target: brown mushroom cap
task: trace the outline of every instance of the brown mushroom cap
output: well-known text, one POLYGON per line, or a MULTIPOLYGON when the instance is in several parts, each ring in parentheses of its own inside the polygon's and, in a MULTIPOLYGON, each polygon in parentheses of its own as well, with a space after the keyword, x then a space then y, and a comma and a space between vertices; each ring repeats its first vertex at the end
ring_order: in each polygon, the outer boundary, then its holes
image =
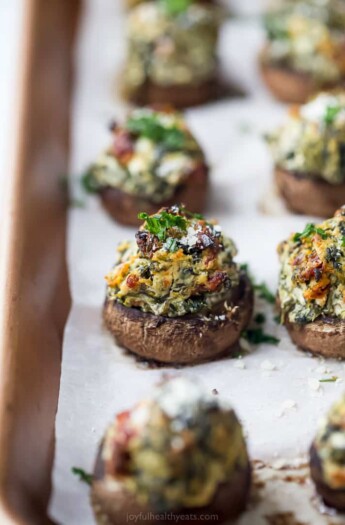
POLYGON ((293 323, 287 320, 285 324, 292 340, 297 346, 306 351, 329 358, 345 359, 345 320, 330 318, 320 318, 315 321, 305 324, 293 323))
POLYGON ((345 183, 333 185, 324 180, 312 178, 302 174, 275 167, 275 179, 279 192, 284 199, 289 209, 295 213, 318 216, 327 218, 333 216, 335 210, 341 207, 345 201, 345 183))
POLYGON ((330 507, 334 508, 340 511, 345 511, 345 489, 334 489, 328 486, 325 482, 323 477, 322 468, 321 462, 314 443, 313 443, 310 450, 310 469, 311 477, 315 484, 317 492, 321 497, 326 505, 330 507))
POLYGON ((176 203, 183 203, 192 213, 202 213, 205 207, 208 188, 208 176, 209 170, 206 163, 202 163, 190 173, 183 185, 179 186, 173 196, 169 199, 158 204, 143 198, 126 193, 119 189, 107 187, 99 191, 103 206, 112 218, 120 224, 138 226, 143 222, 137 218, 140 212, 145 212, 149 215, 155 214, 160 207, 169 207, 176 203))
POLYGON ((332 83, 325 84, 321 86, 317 84, 309 74, 299 72, 270 62, 268 54, 268 49, 266 46, 259 55, 259 64, 262 77, 265 83, 276 99, 283 102, 300 104, 304 103, 312 96, 322 89, 331 89, 336 86, 332 83))
POLYGON ((226 308, 224 302, 214 307, 209 318, 202 314, 186 315, 181 317, 171 318, 145 313, 138 309, 126 307, 117 302, 106 299, 103 314, 106 326, 114 336, 119 345, 142 357, 159 362, 177 364, 192 364, 216 358, 230 351, 238 341, 242 332, 246 327, 251 319, 253 307, 253 292, 251 284, 247 276, 242 274, 239 287, 229 296, 227 303, 232 308, 226 308))
MULTIPOLYGON (((138 502, 134 495, 119 485, 116 490, 111 490, 104 480, 104 465, 101 455, 101 445, 96 461, 94 479, 91 491, 91 502, 98 525, 121 525, 127 523, 129 515, 135 515, 139 518, 137 522, 152 525, 156 524, 167 525, 172 522, 171 517, 166 519, 155 519, 150 513, 154 514, 155 510, 138 502)), ((239 514, 245 510, 249 494, 251 482, 251 468, 249 463, 243 468, 239 468, 234 472, 231 480, 219 486, 213 500, 209 505, 198 508, 182 509, 172 514, 181 516, 181 523, 183 515, 201 516, 200 519, 193 519, 193 523, 204 524, 206 515, 217 515, 216 523, 222 523, 227 520, 236 518, 239 514)))
POLYGON ((214 77, 200 84, 179 85, 181 84, 165 86, 158 85, 148 80, 144 85, 139 87, 136 91, 129 92, 124 84, 122 88, 122 94, 125 99, 139 106, 154 105, 154 104, 171 105, 177 109, 181 109, 201 105, 217 98, 219 90, 218 78, 214 77))

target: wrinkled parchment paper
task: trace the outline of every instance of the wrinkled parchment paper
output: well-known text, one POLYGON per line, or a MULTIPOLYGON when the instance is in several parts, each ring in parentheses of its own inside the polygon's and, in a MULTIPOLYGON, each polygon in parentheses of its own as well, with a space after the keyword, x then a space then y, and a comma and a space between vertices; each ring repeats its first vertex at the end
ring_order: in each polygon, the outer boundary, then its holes
MULTIPOLYGON (((88 499, 88 487, 71 474, 74 465, 91 472, 98 444, 114 414, 136 403, 168 369, 148 369, 117 347, 102 325, 101 313, 105 292, 104 275, 113 265, 117 242, 133 236, 135 230, 118 226, 107 217, 94 197, 90 197, 84 207, 71 209, 69 216, 68 258, 73 304, 65 333, 60 396, 56 424, 56 452, 50 515, 62 525, 86 525, 94 523, 88 499)), ((264 37, 255 11, 260 9, 260 1, 238 1, 243 16, 226 23, 222 33, 220 53, 224 70, 229 78, 247 93, 247 97, 230 99, 189 111, 187 115, 190 125, 205 149, 212 169, 212 187, 208 215, 219 219, 225 232, 235 240, 239 250, 238 261, 248 262, 258 281, 265 280, 274 291, 276 286, 278 266, 276 247, 291 231, 301 231, 308 219, 287 214, 271 188, 271 161, 262 136, 281 121, 285 108, 273 101, 259 79, 256 56, 264 37)), ((343 390, 344 364, 312 358, 295 349, 283 329, 274 322, 270 307, 259 301, 255 309, 266 313, 268 320, 265 331, 280 338, 279 346, 260 345, 242 359, 227 359, 176 371, 198 379, 210 390, 217 389, 220 396, 231 401, 244 425, 251 457, 266 463, 256 463, 258 479, 265 478, 264 487, 260 481, 259 500, 241 519, 241 525, 266 525, 268 516, 293 512, 300 522, 313 525, 329 523, 311 502, 313 488, 309 481, 285 481, 282 467, 287 462, 299 469, 300 458, 305 457, 319 418, 343 390), (333 375, 339 378, 336 383, 319 383, 319 379, 327 378, 333 375)), ((109 142, 107 124, 112 117, 121 118, 127 108, 117 99, 116 86, 124 53, 123 16, 120 0, 87 0, 85 5, 76 52, 77 80, 73 110, 73 148, 70 171, 74 175, 74 186, 78 195, 78 176, 109 142)))

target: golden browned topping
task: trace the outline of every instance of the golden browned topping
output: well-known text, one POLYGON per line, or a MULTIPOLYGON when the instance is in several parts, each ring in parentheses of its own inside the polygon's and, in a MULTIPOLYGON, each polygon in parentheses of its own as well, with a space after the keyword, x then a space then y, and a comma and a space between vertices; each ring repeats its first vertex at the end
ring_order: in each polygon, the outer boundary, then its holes
POLYGON ((289 239, 281 244, 279 248, 281 267, 278 293, 283 316, 288 318, 291 322, 308 323, 322 316, 345 319, 345 206, 335 213, 334 217, 318 225, 308 224, 303 232, 291 235, 289 239))
POLYGON ((299 107, 293 107, 284 125, 268 138, 274 160, 277 166, 292 172, 300 173, 313 179, 323 179, 331 184, 342 184, 345 180, 345 91, 322 92, 306 104, 299 107))
POLYGON ((143 108, 133 110, 122 125, 116 123, 112 123, 113 142, 110 148, 101 154, 95 163, 91 165, 83 179, 85 188, 91 192, 97 192, 106 187, 117 188, 129 194, 149 199, 150 201, 159 203, 171 197, 179 186, 183 184, 189 175, 204 166, 205 160, 203 153, 188 128, 185 120, 181 114, 169 108, 143 108))
POLYGON ((120 414, 107 432, 102 453, 106 468, 106 479, 111 483, 115 481, 121 482, 126 489, 136 494, 139 501, 150 505, 156 510, 175 510, 182 508, 206 506, 212 499, 220 483, 229 480, 236 469, 246 468, 248 461, 246 447, 241 427, 232 409, 220 402, 219 398, 205 391, 196 382, 180 377, 165 382, 158 387, 151 398, 140 403, 132 411, 120 414))
POLYGON ((343 49, 344 45, 345 13, 345 8, 343 0, 289 0, 281 3, 282 7, 274 8, 266 17, 266 27, 268 39, 267 57, 270 62, 286 68, 311 75, 314 81, 321 84, 337 82, 345 75, 345 65, 343 49))
POLYGON ((119 302, 128 307, 134 307, 153 314, 174 317, 211 309, 213 305, 227 298, 230 290, 239 285, 239 268, 233 260, 236 250, 233 242, 223 235, 219 225, 205 220, 202 216, 189 213, 184 207, 174 206, 170 208, 163 208, 156 215, 139 214, 145 222, 136 235, 136 242, 124 242, 119 247, 119 261, 106 278, 108 285, 108 297, 119 302))
POLYGON ((217 67, 216 50, 220 17, 219 7, 209 5, 203 5, 186 0, 160 0, 143 3, 131 11, 128 21, 128 46, 125 73, 125 81, 126 87, 129 92, 137 90, 148 81, 160 86, 179 85, 197 85, 214 77, 217 67))

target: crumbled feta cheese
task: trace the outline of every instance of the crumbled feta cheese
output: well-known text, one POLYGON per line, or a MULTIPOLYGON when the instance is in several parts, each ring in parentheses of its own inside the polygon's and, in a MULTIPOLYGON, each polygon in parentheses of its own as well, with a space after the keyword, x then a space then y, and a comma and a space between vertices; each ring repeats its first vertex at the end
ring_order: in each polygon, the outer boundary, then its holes
POLYGON ((287 409, 291 409, 296 407, 297 406, 295 401, 290 399, 289 399, 285 401, 284 402, 282 406, 287 409))
POLYGON ((287 411, 294 409, 296 409, 297 405, 295 401, 290 399, 287 399, 287 400, 283 402, 277 414, 278 417, 281 417, 285 415, 287 411))
POLYGON ((199 228, 195 229, 193 226, 189 226, 187 230, 187 232, 185 236, 181 238, 179 242, 183 245, 185 245, 191 248, 196 246, 196 245, 198 241, 198 233, 202 230, 199 228))
POLYGON ((287 465, 288 464, 287 460, 283 459, 284 458, 280 458, 273 462, 272 467, 275 470, 280 470, 284 469, 287 465))
POLYGON ((321 387, 319 380, 315 378, 308 378, 308 385, 311 390, 315 391, 319 391, 321 387))
POLYGON ((131 416, 131 421, 134 427, 140 429, 146 424, 149 418, 150 414, 149 410, 148 405, 146 402, 142 402, 132 411, 131 416))
POLYGON ((260 367, 262 370, 271 371, 276 370, 276 365, 270 361, 268 360, 266 360, 261 363, 260 367))
POLYGON ((331 444, 331 447, 335 449, 345 449, 345 437, 343 432, 333 432, 330 437, 329 439, 331 444))
POLYGON ((247 368, 246 367, 245 363, 244 363, 243 359, 239 359, 235 361, 233 365, 234 368, 243 369, 247 368))
POLYGON ((186 173, 192 169, 192 161, 191 157, 181 153, 176 153, 167 155, 162 159, 160 164, 157 169, 156 172, 159 177, 165 178, 169 176, 170 174, 178 172, 179 173, 186 173))
POLYGON ((324 121, 327 110, 327 108, 332 107, 339 107, 339 102, 336 96, 329 94, 325 93, 321 93, 315 98, 306 104, 301 107, 300 112, 302 117, 309 121, 320 123, 324 121))
MULTIPOLYGON (((182 415, 185 417, 195 417, 202 406, 206 406, 214 403, 214 395, 204 390, 198 382, 192 381, 182 377, 175 377, 175 378, 165 383, 155 391, 154 399, 168 416, 173 419, 182 415)), ((219 401, 227 410, 229 407, 225 402, 219 401)))
POLYGON ((226 316, 223 314, 219 315, 215 315, 214 318, 215 320, 220 321, 224 321, 226 320, 226 316))
POLYGON ((325 367, 327 366, 322 365, 314 369, 317 374, 323 375, 328 374, 333 374, 332 369, 325 367))

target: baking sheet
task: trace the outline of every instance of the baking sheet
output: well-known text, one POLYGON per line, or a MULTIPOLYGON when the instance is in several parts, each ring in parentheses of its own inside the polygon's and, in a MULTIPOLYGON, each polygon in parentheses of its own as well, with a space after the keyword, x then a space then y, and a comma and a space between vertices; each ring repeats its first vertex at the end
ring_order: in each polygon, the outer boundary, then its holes
MULTIPOLYGON (((58 523, 66 525, 94 524, 88 500, 88 489, 71 474, 71 467, 77 466, 91 472, 98 443, 115 413, 133 405, 143 396, 149 393, 152 386, 169 368, 149 369, 119 349, 102 325, 101 313, 105 292, 104 276, 113 264, 117 242, 133 236, 135 230, 118 226, 106 216, 95 198, 88 198, 84 208, 71 208, 69 219, 68 257, 73 303, 65 334, 60 395, 56 424, 56 454, 53 475, 54 488, 49 513, 58 523)), ((295 349, 283 329, 274 322, 269 306, 259 302, 255 308, 266 313, 268 320, 265 331, 280 338, 279 346, 259 345, 242 359, 228 359, 175 371, 198 379, 210 390, 215 389, 233 404, 245 428, 251 457, 265 463, 256 463, 257 476, 265 478, 259 501, 240 521, 241 525, 267 524, 267 516, 294 513, 301 522, 315 525, 327 523, 329 518, 322 516, 311 500, 314 490, 304 475, 304 482, 277 480, 285 463, 298 467, 303 462, 319 418, 343 390, 344 365, 340 363, 312 358, 295 349), (333 375, 339 378, 335 383, 319 383, 319 379, 333 375)), ((239 250, 238 260, 249 264, 258 281, 265 280, 274 291, 276 286, 278 267, 276 245, 291 232, 302 230, 308 219, 287 214, 271 190, 271 161, 262 136, 281 121, 285 108, 272 100, 259 79, 256 58, 263 36, 258 19, 254 15, 226 22, 221 39, 221 57, 226 76, 248 93, 246 98, 230 99, 189 111, 187 115, 189 123, 205 149, 212 169, 212 187, 208 215, 219 219, 225 232, 235 240, 239 250)), ((71 161, 74 189, 78 198, 78 176, 109 141, 107 125, 111 118, 121 118, 127 108, 116 98, 116 75, 120 74, 124 48, 123 33, 123 16, 119 0, 88 0, 85 6, 76 54, 78 76, 73 111, 73 151, 71 161)), ((237 0, 242 12, 249 14, 258 9, 259 2, 237 0)))

